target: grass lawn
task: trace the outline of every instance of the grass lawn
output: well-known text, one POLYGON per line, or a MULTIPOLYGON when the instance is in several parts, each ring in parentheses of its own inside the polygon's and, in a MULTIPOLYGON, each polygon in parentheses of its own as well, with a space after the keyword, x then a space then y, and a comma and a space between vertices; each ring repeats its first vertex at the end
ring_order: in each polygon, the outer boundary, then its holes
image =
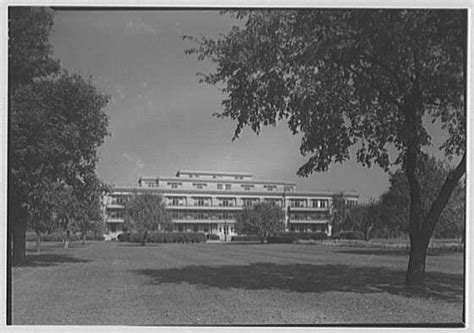
POLYGON ((144 247, 134 244, 110 242, 90 242, 84 246, 74 243, 70 249, 63 249, 59 243, 46 243, 41 254, 34 254, 34 244, 29 244, 28 259, 24 266, 13 268, 13 325, 20 325, 199 325, 233 325, 246 324, 267 325, 290 324, 334 324, 461 323, 463 319, 463 253, 430 254, 427 259, 427 282, 430 290, 412 292, 404 287, 403 282, 408 258, 405 252, 386 251, 379 249, 297 244, 154 244, 144 247))

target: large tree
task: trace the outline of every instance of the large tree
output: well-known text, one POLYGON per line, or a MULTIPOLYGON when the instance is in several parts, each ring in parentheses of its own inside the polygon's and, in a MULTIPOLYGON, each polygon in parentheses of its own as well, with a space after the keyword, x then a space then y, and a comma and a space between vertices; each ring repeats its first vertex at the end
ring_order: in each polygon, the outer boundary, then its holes
POLYGON ((246 207, 236 215, 236 231, 241 234, 247 234, 256 235, 259 237, 262 245, 269 235, 284 231, 284 214, 280 207, 269 203, 260 203, 251 207, 246 207))
POLYGON ((19 86, 11 95, 10 124, 10 143, 9 176, 11 197, 9 207, 12 211, 9 220, 13 226, 14 244, 14 263, 21 261, 25 254, 25 217, 18 213, 29 207, 33 191, 44 181, 52 183, 59 182, 74 188, 80 187, 85 177, 94 172, 97 159, 97 149, 103 142, 107 134, 108 119, 103 109, 107 105, 108 97, 99 92, 91 83, 76 75, 62 72, 51 77, 36 80, 29 84, 19 86))
MULTIPOLYGON (((8 107, 10 116, 12 115, 12 97, 19 87, 32 83, 35 78, 47 76, 56 73, 59 69, 59 62, 52 57, 52 48, 48 40, 49 33, 53 23, 53 16, 51 11, 47 9, 22 6, 15 7, 11 5, 8 12, 8 107)), ((7 239, 9 255, 13 244, 13 264, 17 263, 22 260, 25 254, 25 236, 28 217, 32 213, 28 213, 26 199, 29 192, 25 185, 25 179, 18 175, 17 171, 11 165, 16 156, 15 152, 12 146, 15 140, 11 127, 15 125, 14 120, 10 117, 10 137, 8 153, 9 167, 8 172, 9 176, 8 187, 8 216, 7 239)))
POLYGON ((169 230, 172 222, 171 215, 166 209, 165 203, 161 195, 158 195, 147 193, 135 194, 125 205, 125 224, 128 229, 143 233, 142 245, 146 245, 149 233, 155 231, 165 231, 169 230))
POLYGON ((205 83, 223 85, 222 91, 226 96, 222 103, 224 109, 216 115, 238 121, 234 136, 238 137, 244 127, 249 126, 258 134, 262 125, 274 125, 285 118, 292 132, 302 135, 300 152, 310 157, 297 173, 302 176, 324 171, 333 163, 341 163, 350 158, 349 149, 353 145, 357 151, 357 160, 365 166, 376 164, 386 170, 391 166, 400 165, 407 177, 410 190, 410 254, 405 283, 412 285, 423 284, 428 243, 442 211, 458 181, 465 172, 466 158, 465 140, 466 136, 466 76, 467 10, 347 9, 304 9, 300 10, 238 10, 230 12, 242 25, 233 27, 230 32, 215 39, 205 37, 192 38, 198 45, 186 52, 197 54, 200 60, 209 59, 217 65, 216 70, 201 77, 205 83), (424 147, 431 145, 431 137, 425 126, 427 119, 440 124, 449 136, 441 147, 448 157, 462 156, 456 168, 448 175, 430 208, 423 207, 419 179, 419 162, 424 154, 424 147))

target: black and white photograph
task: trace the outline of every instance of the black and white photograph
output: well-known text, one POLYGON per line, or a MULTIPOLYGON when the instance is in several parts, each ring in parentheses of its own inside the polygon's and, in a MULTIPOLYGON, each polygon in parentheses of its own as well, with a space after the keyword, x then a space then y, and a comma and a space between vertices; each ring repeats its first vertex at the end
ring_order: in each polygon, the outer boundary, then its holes
POLYGON ((448 7, 318 6, 317 2, 309 6, 272 6, 266 3, 247 7, 210 5, 202 7, 163 5, 47 5, 8 4, 3 6, 5 19, 5 70, 4 159, 5 265, 4 327, 7 331, 25 328, 93 330, 102 327, 123 331, 140 327, 226 331, 230 327, 251 331, 257 327, 312 330, 362 328, 471 329, 467 298, 469 289, 467 268, 473 269, 469 248, 468 203, 468 125, 471 10, 467 4, 448 7))

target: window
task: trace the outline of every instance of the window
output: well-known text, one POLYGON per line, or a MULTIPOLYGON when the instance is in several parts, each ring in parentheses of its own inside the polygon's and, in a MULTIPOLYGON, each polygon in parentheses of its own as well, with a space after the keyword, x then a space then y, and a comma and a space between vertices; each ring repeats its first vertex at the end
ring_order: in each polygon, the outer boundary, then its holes
POLYGON ((234 206, 234 202, 235 200, 231 198, 223 198, 220 203, 219 206, 230 207, 234 206))
POLYGON ((194 186, 198 189, 202 189, 208 185, 205 183, 193 183, 193 187, 194 186))
POLYGON ((194 205, 197 206, 209 206, 210 198, 195 198, 194 201, 194 205))
POLYGON ((242 184, 241 187, 245 190, 251 190, 254 186, 255 185, 249 184, 242 184))
POLYGON ((226 219, 232 219, 233 217, 233 213, 229 212, 224 212, 223 214, 223 218, 226 219))
POLYGON ((218 190, 222 190, 223 188, 223 184, 217 184, 217 188, 218 190))
POLYGON ((281 200, 279 199, 269 198, 265 198, 264 201, 265 202, 275 206, 281 206, 281 200))
POLYGON ((231 184, 226 184, 225 187, 226 190, 230 190, 231 188, 231 184))
POLYGON ((183 214, 182 212, 178 212, 174 211, 173 213, 172 211, 172 218, 175 219, 183 219, 183 214))
POLYGON ((290 206, 293 207, 297 208, 301 208, 306 206, 306 200, 304 199, 293 199, 291 200, 290 201, 290 206))
POLYGON ((173 199, 172 197, 172 205, 174 206, 178 206, 180 205, 180 201, 179 198, 174 197, 173 199))
POLYGON ((264 189, 265 187, 268 191, 272 191, 278 187, 275 185, 264 185, 264 189))
POLYGON ((284 186, 284 191, 287 192, 292 192, 293 191, 293 187, 291 186, 284 186))
POLYGON ((329 204, 328 205, 328 200, 320 200, 320 208, 327 208, 329 204))
POLYGON ((254 200, 251 198, 243 198, 242 200, 244 208, 245 207, 249 207, 253 205, 254 200))

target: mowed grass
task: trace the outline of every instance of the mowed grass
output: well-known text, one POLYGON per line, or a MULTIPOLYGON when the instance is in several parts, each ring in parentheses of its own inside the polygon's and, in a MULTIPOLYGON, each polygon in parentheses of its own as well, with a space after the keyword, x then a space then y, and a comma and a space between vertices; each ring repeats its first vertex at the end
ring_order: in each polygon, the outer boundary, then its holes
POLYGON ((90 242, 84 246, 74 243, 70 249, 63 249, 60 243, 45 244, 42 254, 35 254, 32 243, 25 265, 13 268, 13 325, 152 325, 156 326, 177 325, 202 325, 357 324, 434 324, 438 323, 461 324, 463 319, 463 253, 446 253, 427 256, 427 290, 416 291, 405 288, 403 282, 408 258, 406 253, 353 247, 294 244, 153 244, 144 247, 134 244, 110 242, 90 242))

